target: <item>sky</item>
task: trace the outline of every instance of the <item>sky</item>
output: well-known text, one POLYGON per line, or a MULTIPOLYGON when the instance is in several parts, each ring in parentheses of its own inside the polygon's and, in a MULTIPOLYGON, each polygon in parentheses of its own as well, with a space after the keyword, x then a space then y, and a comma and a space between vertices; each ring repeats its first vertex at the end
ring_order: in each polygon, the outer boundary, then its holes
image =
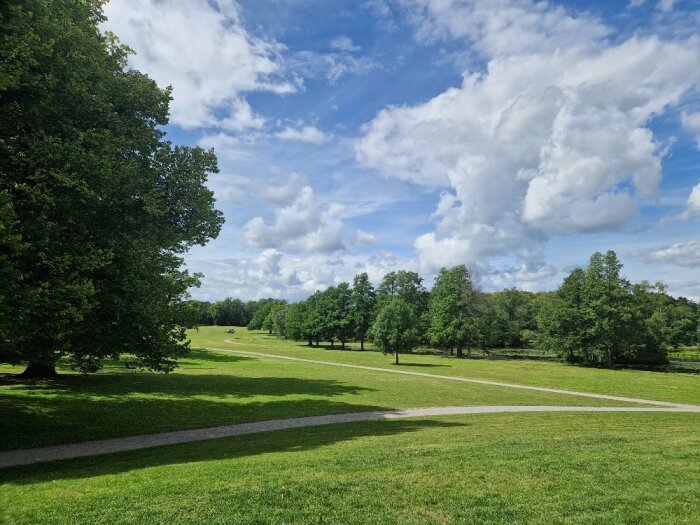
POLYGON ((175 143, 215 149, 221 170, 207 181, 227 221, 218 238, 191 250, 184 259, 189 270, 203 273, 202 286, 191 293, 197 299, 282 297, 294 301, 366 271, 376 285, 388 271, 403 269, 420 272, 429 288, 441 266, 468 264, 482 289, 554 290, 574 267, 584 266, 593 251, 615 250, 624 264, 624 274, 632 280, 664 281, 672 294, 700 298, 700 0, 531 1, 524 0, 114 0, 105 7, 107 29, 135 51, 128 64, 174 90, 167 138, 175 143))

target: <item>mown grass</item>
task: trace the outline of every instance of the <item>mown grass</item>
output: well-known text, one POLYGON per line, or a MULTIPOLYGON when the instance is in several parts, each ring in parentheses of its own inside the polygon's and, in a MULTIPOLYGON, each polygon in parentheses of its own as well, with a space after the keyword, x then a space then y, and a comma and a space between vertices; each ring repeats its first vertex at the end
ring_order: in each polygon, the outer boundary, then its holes
MULTIPOLYGON (((406 366, 415 365, 438 366, 429 372, 444 375, 452 375, 537 386, 683 403, 700 404, 700 375, 668 372, 658 372, 626 369, 616 370, 589 368, 556 362, 521 359, 517 360, 461 359, 437 355, 410 354, 401 356, 401 360, 406 366)), ((193 346, 239 349, 329 361, 385 367, 392 367, 392 359, 377 352, 356 350, 359 345, 351 344, 352 351, 329 350, 324 342, 321 348, 309 347, 303 342, 288 341, 260 332, 251 332, 243 328, 236 328, 234 334, 227 334, 227 327, 201 327, 198 331, 190 332, 193 346), (229 339, 240 344, 225 343, 225 339, 229 339)))
POLYGON ((493 523, 498 524, 697 524, 700 501, 700 418, 699 414, 618 413, 614 414, 499 414, 357 423, 260 434, 0 471, 0 522, 11 524, 280 524, 284 523, 367 524, 493 523))
MULTIPOLYGON (((166 375, 128 370, 118 363, 111 363, 101 373, 87 376, 71 373, 65 365, 61 367, 62 377, 45 381, 21 381, 6 375, 0 377, 0 419, 6 428, 0 435, 0 450, 68 443, 96 439, 281 418, 393 408, 456 405, 596 405, 624 404, 592 399, 441 380, 270 359, 262 359, 193 349, 191 356, 183 361, 175 373, 166 375)), ((441 372, 445 365, 426 363, 409 370, 441 372)))

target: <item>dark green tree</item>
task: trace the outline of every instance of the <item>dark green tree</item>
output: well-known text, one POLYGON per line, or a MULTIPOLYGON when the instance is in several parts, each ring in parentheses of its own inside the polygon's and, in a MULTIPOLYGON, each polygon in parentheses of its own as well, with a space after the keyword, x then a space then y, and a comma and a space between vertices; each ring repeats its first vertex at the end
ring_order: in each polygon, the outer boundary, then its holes
POLYGON ((2 263, 20 277, 12 297, 3 299, 3 317, 12 319, 12 336, 0 342, 0 354, 9 361, 27 363, 26 376, 45 376, 55 374, 55 363, 63 355, 71 356, 74 366, 85 372, 98 370, 103 358, 129 352, 134 365, 161 371, 173 370, 175 359, 187 353, 185 329, 193 324, 192 309, 183 302, 189 288, 199 281, 182 269, 182 253, 218 234, 223 220, 214 207, 213 193, 204 186, 208 174, 218 171, 213 151, 171 145, 160 128, 168 123, 169 89, 160 89, 150 78, 127 67, 128 48, 119 44, 114 36, 101 33, 101 0, 8 0, 0 3, 0 190, 4 230, 10 223, 12 235, 20 235, 2 263))
POLYGON ((364 350, 364 344, 373 321, 375 315, 376 303, 376 292, 368 277, 367 273, 363 272, 355 276, 350 299, 350 310, 354 335, 360 342, 361 346, 361 350, 364 350))
POLYGON ((475 288, 469 270, 462 264, 449 269, 443 267, 436 278, 431 294, 428 313, 429 325, 427 334, 430 342, 438 347, 451 350, 456 348, 458 357, 462 357, 465 347, 469 353, 472 348, 483 344, 484 327, 482 317, 483 299, 475 288))
POLYGON ((378 348, 385 354, 395 354, 395 364, 399 365, 399 353, 409 353, 420 344, 420 335, 416 316, 412 307, 402 298, 394 297, 385 301, 379 311, 371 329, 372 339, 378 348))

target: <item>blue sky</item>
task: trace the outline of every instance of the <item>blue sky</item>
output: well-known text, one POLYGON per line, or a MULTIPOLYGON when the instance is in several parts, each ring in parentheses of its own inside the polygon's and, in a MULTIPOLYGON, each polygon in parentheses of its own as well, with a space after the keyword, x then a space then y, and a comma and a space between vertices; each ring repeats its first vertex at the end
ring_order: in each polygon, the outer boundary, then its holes
POLYGON ((202 287, 192 292, 197 299, 283 297, 294 300, 367 271, 376 284, 386 272, 404 268, 421 272, 429 286, 440 265, 469 264, 485 290, 514 286, 531 290, 554 290, 571 268, 585 264, 592 251, 616 249, 631 280, 666 281, 672 293, 700 299, 700 34, 700 3, 696 0, 636 0, 615 2, 490 0, 116 0, 106 6, 107 28, 135 50, 131 65, 174 89, 168 137, 174 142, 216 148, 221 171, 208 181, 227 220, 220 237, 186 255, 188 268, 205 274, 202 287))

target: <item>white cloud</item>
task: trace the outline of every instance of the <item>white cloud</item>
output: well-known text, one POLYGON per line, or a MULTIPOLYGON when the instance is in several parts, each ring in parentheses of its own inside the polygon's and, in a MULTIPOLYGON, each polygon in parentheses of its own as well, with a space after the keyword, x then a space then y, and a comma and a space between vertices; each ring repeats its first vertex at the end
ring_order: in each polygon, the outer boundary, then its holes
POLYGON ((647 0, 629 0, 627 8, 636 8, 642 6, 645 2, 647 0))
POLYGON ((289 140, 298 141, 315 144, 322 144, 329 140, 329 136, 315 126, 307 125, 299 128, 291 127, 287 127, 275 135, 282 140, 289 140))
POLYGON ((694 240, 672 245, 652 252, 641 257, 645 261, 655 263, 668 263, 680 266, 691 267, 696 267, 700 266, 700 241, 694 240))
POLYGON ((198 146, 205 148, 214 148, 217 157, 228 160, 238 160, 247 155, 246 144, 241 138, 232 136, 223 132, 204 135, 198 142, 198 146))
POLYGON ((326 253, 344 249, 342 238, 344 226, 341 220, 342 206, 333 203, 325 207, 318 202, 311 187, 305 185, 292 203, 275 211, 275 221, 269 226, 262 217, 256 217, 250 220, 245 226, 245 238, 250 245, 259 248, 272 248, 295 251, 321 252, 326 253))
POLYGON ((685 218, 693 216, 700 216, 700 183, 698 183, 692 190, 687 200, 687 209, 685 213, 685 218))
POLYGON ((331 40, 330 44, 332 48, 340 51, 353 52, 359 51, 361 48, 353 43, 352 39, 347 36, 343 35, 335 38, 331 40))
POLYGON ((700 149, 700 111, 692 113, 683 112, 681 115, 681 122, 684 129, 693 135, 696 143, 697 148, 700 149))
POLYGON ((355 238, 353 244, 356 246, 363 246, 374 245, 378 243, 376 236, 370 233, 364 231, 358 228, 355 233, 355 238))
POLYGON ((253 36, 242 24, 239 5, 232 0, 116 0, 108 3, 104 10, 108 18, 105 28, 113 32, 137 53, 130 58, 130 64, 155 79, 161 86, 172 85, 171 122, 186 128, 214 126, 233 131, 260 128, 265 121, 262 117, 254 113, 243 97, 248 92, 263 91, 283 94, 295 91, 296 85, 283 78, 280 53, 284 49, 279 43, 253 36))
POLYGON ((252 180, 246 177, 238 175, 226 173, 211 174, 208 178, 207 185, 214 193, 217 201, 222 202, 234 203, 239 204, 243 202, 249 197, 252 180))
POLYGON ((377 286, 386 273, 402 269, 415 269, 411 261, 386 252, 374 255, 343 254, 343 258, 321 254, 306 254, 300 255, 286 254, 274 249, 267 249, 255 256, 209 260, 192 259, 187 263, 191 270, 205 273, 202 288, 193 290, 193 297, 204 300, 219 300, 225 297, 237 297, 245 300, 266 297, 278 297, 293 300, 304 299, 317 290, 343 282, 350 282, 357 273, 366 272, 373 283, 377 286))
POLYGON ((459 38, 479 51, 487 64, 483 72, 465 72, 462 84, 418 105, 385 108, 366 126, 355 147, 358 160, 383 174, 434 188, 445 188, 436 212, 437 230, 417 238, 415 245, 422 268, 428 269, 506 253, 539 253, 535 248, 552 235, 611 230, 623 227, 637 214, 640 202, 657 198, 664 149, 647 126, 650 120, 681 100, 700 80, 698 41, 663 41, 655 37, 637 38, 614 44, 607 39, 609 31, 598 19, 583 15, 575 17, 547 2, 452 0, 406 0, 420 39, 459 38))
POLYGON ((288 203, 297 197, 301 192, 303 187, 308 185, 307 178, 303 175, 294 172, 290 173, 279 173, 274 175, 268 180, 260 185, 259 194, 267 201, 276 204, 284 204, 288 203))
POLYGON ((657 9, 663 12, 669 12, 673 10, 675 6, 678 2, 678 0, 659 0, 658 4, 657 5, 657 9))

